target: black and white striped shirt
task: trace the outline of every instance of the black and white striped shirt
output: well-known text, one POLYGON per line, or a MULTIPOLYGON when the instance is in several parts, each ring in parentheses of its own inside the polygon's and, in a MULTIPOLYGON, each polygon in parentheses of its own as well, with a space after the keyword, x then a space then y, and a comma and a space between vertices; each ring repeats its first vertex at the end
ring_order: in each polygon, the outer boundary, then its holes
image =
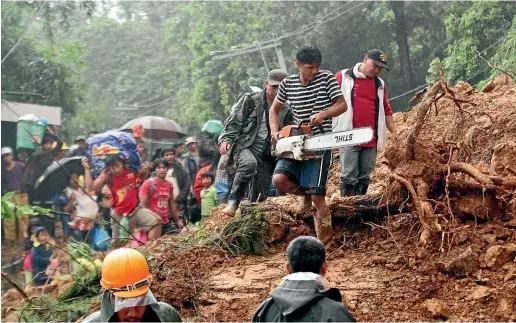
MULTIPOLYGON (((322 70, 318 74, 315 79, 305 86, 301 84, 299 73, 287 77, 281 82, 277 93, 276 100, 283 104, 288 100, 290 102, 294 116, 297 122, 309 123, 311 116, 316 114, 321 111, 329 109, 332 105, 333 100, 343 95, 334 75, 331 72, 322 70)), ((324 133, 328 133, 332 131, 332 119, 330 118, 323 122, 324 133)), ((314 133, 319 133, 318 127, 313 128, 314 133)))

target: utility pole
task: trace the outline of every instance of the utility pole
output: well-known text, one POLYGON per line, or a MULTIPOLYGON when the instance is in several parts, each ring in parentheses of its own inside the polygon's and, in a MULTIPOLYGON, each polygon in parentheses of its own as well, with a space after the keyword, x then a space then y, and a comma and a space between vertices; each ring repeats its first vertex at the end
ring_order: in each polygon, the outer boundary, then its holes
POLYGON ((279 45, 275 47, 276 52, 280 66, 280 70, 281 69, 286 72, 287 72, 286 62, 285 61, 282 50, 281 45, 282 44, 277 44, 279 45))
MULTIPOLYGON (((273 40, 275 41, 269 44, 263 45, 258 42, 253 42, 254 47, 247 48, 241 49, 235 49, 230 52, 221 52, 219 55, 218 52, 210 52, 210 56, 211 56, 213 60, 221 60, 233 57, 251 53, 258 51, 261 52, 266 49, 275 48, 278 59, 280 68, 286 72, 287 72, 286 64, 281 47, 281 43, 277 40, 273 40)), ((264 65, 267 66, 267 65, 264 61, 264 65)))

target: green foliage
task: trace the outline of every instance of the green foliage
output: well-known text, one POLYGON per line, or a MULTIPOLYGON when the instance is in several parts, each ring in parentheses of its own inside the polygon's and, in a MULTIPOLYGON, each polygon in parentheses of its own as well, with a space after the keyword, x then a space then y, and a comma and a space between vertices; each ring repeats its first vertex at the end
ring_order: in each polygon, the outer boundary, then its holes
POLYGON ((66 301, 58 301, 52 299, 48 296, 45 295, 30 303, 26 302, 22 307, 17 309, 16 312, 19 313, 19 322, 74 322, 88 314, 90 305, 95 301, 100 301, 100 297, 99 295, 89 298, 81 298, 73 300, 69 299, 66 301))
POLYGON ((268 218, 264 213, 256 209, 248 214, 234 217, 226 224, 219 235, 209 240, 208 245, 213 247, 216 246, 221 246, 227 251, 233 255, 263 255, 266 246, 265 241, 269 232, 268 218))
POLYGON ((426 78, 427 85, 429 86, 433 86, 436 82, 440 80, 441 76, 440 75, 441 70, 443 70, 443 66, 442 62, 439 58, 435 58, 430 64, 430 66, 428 70, 428 74, 426 78))
MULTIPOLYGON (((194 133, 208 119, 225 119, 234 103, 251 86, 262 86, 268 69, 280 67, 274 49, 251 52, 224 60, 213 60, 210 53, 214 51, 226 51, 234 47, 250 46, 257 41, 266 41, 285 34, 293 34, 280 40, 288 71, 295 73, 295 53, 302 45, 316 45, 323 53, 322 68, 335 72, 361 61, 369 48, 380 48, 387 54, 391 71, 383 73, 391 97, 410 90, 401 67, 407 56, 399 54, 396 16, 391 2, 276 2, 272 1, 238 2, 174 2, 146 1, 92 2, 8 2, 2 8, 2 57, 21 39, 17 47, 2 65, 2 91, 34 93, 39 95, 4 94, 10 100, 62 106, 65 110, 64 122, 69 134, 85 134, 91 130, 100 131, 117 128, 130 119, 143 115, 160 115, 175 120, 194 133)), ((441 60, 447 78, 453 82, 470 77, 487 66, 476 55, 475 51, 485 49, 503 36, 513 24, 516 8, 511 2, 414 2, 404 2, 403 7, 413 84, 424 84, 430 65, 437 58, 441 60)), ((485 56, 496 65, 514 69, 514 35, 513 31, 506 40, 488 50, 485 56)), ((406 108, 403 99, 391 102, 395 111, 406 108)), ((486 75, 480 75, 471 82, 479 81, 486 75)))
POLYGON ((21 218, 24 215, 30 216, 43 215, 48 215, 52 210, 37 206, 25 205, 21 205, 14 202, 13 198, 16 193, 14 192, 7 192, 2 196, 1 203, 1 219, 12 219, 12 214, 16 211, 17 218, 21 218))
MULTIPOLYGON (((514 18, 511 27, 508 32, 505 39, 500 45, 493 56, 491 63, 495 66, 516 76, 516 18, 514 18)), ((502 72, 495 69, 491 71, 491 79, 497 76, 502 72)))
MULTIPOLYGON (((484 68, 484 64, 477 56, 476 51, 482 51, 489 47, 499 39, 505 35, 510 27, 516 14, 516 7, 512 2, 496 1, 485 1, 481 2, 453 2, 444 19, 446 26, 448 41, 447 56, 444 61, 446 75, 448 79, 455 81, 468 78, 484 68)), ((491 58, 497 47, 496 45, 485 53, 483 53, 486 58, 491 58)))
POLYGON ((58 299, 62 302, 70 299, 79 297, 82 298, 89 298, 97 296, 101 294, 100 289, 101 291, 100 279, 101 281, 101 271, 99 267, 96 270, 78 275, 74 277, 74 281, 72 286, 65 291, 58 299))

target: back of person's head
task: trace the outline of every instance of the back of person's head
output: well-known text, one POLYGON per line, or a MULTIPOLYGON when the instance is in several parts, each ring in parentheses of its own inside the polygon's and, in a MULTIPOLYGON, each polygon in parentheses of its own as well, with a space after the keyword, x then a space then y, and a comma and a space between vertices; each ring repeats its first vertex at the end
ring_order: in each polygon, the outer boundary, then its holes
POLYGON ((105 164, 105 167, 109 167, 114 166, 121 161, 120 157, 116 154, 109 154, 111 155, 107 155, 104 160, 105 164))
POLYGON ((298 51, 296 55, 296 60, 303 64, 321 64, 322 60, 322 55, 321 51, 317 48, 312 46, 305 46, 298 50, 298 51))
POLYGON ((159 165, 163 165, 167 168, 169 168, 169 162, 164 158, 159 158, 155 160, 154 159, 153 165, 153 169, 156 169, 159 165))
POLYGON ((323 243, 316 238, 311 236, 300 236, 292 241, 287 248, 287 260, 292 273, 301 272, 310 272, 319 274, 325 261, 325 249, 323 243))
POLYGON ((170 153, 170 152, 174 154, 175 156, 175 149, 173 148, 166 148, 162 149, 161 153, 161 157, 164 157, 166 153, 170 153))

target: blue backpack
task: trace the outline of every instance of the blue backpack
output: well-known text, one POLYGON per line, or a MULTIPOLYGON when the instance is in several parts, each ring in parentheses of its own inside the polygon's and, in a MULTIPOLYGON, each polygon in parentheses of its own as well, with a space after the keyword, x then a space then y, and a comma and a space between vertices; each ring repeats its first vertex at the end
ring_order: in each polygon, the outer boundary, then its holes
POLYGON ((99 175, 105 167, 104 159, 107 155, 111 155, 115 154, 119 156, 123 162, 125 167, 133 172, 137 172, 141 164, 141 160, 138 154, 136 143, 132 134, 118 131, 111 131, 89 137, 86 143, 86 150, 93 164, 93 171, 95 178, 99 175))

